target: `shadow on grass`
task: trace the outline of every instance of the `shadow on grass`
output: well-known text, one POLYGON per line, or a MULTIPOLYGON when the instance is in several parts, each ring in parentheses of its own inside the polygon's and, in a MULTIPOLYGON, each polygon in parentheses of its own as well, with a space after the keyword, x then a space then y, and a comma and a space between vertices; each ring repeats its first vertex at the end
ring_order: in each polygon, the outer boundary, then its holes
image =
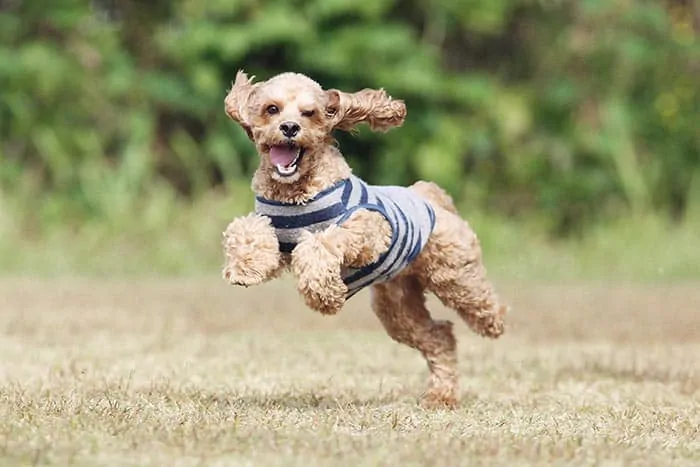
POLYGON ((386 394, 375 396, 369 394, 365 397, 350 395, 337 395, 309 393, 294 394, 287 392, 271 393, 252 394, 241 397, 232 395, 229 404, 234 407, 240 408, 247 407, 256 407, 262 409, 288 409, 305 410, 309 409, 334 410, 341 408, 378 408, 398 404, 417 404, 417 399, 406 395, 396 395, 386 394))
MULTIPOLYGON (((234 394, 226 395, 213 395, 207 397, 207 402, 222 409, 243 409, 282 410, 324 410, 353 409, 375 409, 397 407, 410 407, 421 408, 420 399, 421 393, 388 393, 376 394, 368 393, 363 396, 352 394, 323 394, 308 392, 300 393, 280 392, 274 393, 248 394, 243 396, 234 394)), ((473 393, 464 393, 461 398, 460 405, 468 408, 477 398, 473 393)))

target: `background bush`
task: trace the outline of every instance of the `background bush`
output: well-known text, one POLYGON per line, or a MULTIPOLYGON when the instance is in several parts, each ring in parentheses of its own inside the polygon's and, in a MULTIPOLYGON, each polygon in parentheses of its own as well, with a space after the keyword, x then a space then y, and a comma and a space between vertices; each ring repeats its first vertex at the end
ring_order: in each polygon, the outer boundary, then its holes
POLYGON ((464 209, 540 218, 552 233, 563 235, 579 232, 601 220, 654 213, 679 221, 700 203, 700 36, 700 5, 691 0, 665 2, 642 0, 181 0, 60 0, 0 0, 0 202, 15 203, 23 229, 40 231, 50 225, 108 220, 142 209, 143 199, 198 199, 215 190, 229 196, 246 186, 258 160, 245 136, 223 113, 223 97, 239 67, 263 79, 287 69, 307 73, 325 86, 350 90, 379 86, 407 102, 409 114, 405 127, 380 136, 363 130, 358 136, 339 135, 342 149, 357 172, 372 182, 406 184, 420 177, 434 180, 448 188, 464 209))

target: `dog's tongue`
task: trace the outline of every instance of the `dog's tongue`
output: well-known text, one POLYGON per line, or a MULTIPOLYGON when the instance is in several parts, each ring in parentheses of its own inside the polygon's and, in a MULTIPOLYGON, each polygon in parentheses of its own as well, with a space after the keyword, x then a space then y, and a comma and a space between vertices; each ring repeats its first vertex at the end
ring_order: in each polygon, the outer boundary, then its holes
POLYGON ((285 145, 278 145, 270 147, 270 158, 271 162, 275 165, 289 166, 293 162, 297 155, 297 151, 296 148, 285 145))

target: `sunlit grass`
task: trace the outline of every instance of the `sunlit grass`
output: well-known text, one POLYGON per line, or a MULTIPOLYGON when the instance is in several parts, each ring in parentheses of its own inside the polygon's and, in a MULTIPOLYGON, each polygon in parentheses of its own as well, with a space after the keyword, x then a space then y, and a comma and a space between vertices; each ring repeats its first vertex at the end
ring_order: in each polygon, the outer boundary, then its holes
MULTIPOLYGON (((425 386, 427 371, 419 353, 390 341, 368 309, 368 298, 363 292, 335 318, 324 318, 304 308, 288 283, 281 282, 243 291, 213 280, 70 281, 0 280, 0 464, 5 465, 173 465, 565 465, 696 465, 700 460, 700 378, 697 306, 700 296, 698 285, 612 286, 593 285, 539 286, 517 282, 499 284, 514 307, 509 333, 500 341, 482 341, 458 323, 462 405, 455 411, 425 411, 415 403, 425 386)), ((430 302, 437 315, 455 319, 455 314, 430 302)))

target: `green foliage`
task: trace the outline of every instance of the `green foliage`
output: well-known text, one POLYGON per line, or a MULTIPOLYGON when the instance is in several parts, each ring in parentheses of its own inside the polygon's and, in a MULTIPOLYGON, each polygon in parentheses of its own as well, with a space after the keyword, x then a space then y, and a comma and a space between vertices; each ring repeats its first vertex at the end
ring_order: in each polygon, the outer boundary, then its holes
POLYGON ((176 197, 201 198, 214 187, 228 194, 241 193, 256 165, 256 156, 245 136, 223 113, 223 96, 239 67, 263 79, 290 69, 308 74, 326 86, 354 90, 364 87, 382 87, 408 103, 409 115, 405 127, 379 136, 363 130, 359 136, 339 135, 342 149, 358 172, 372 182, 405 184, 424 177, 443 184, 467 210, 485 209, 507 215, 533 215, 546 220, 552 233, 570 234, 598 220, 655 212, 681 219, 699 204, 700 152, 698 67, 700 63, 700 6, 678 0, 667 6, 648 1, 418 0, 247 0, 61 1, 14 0, 0 3, 0 184, 7 197, 17 198, 24 228, 96 221, 117 225, 134 211, 169 205, 176 197))

